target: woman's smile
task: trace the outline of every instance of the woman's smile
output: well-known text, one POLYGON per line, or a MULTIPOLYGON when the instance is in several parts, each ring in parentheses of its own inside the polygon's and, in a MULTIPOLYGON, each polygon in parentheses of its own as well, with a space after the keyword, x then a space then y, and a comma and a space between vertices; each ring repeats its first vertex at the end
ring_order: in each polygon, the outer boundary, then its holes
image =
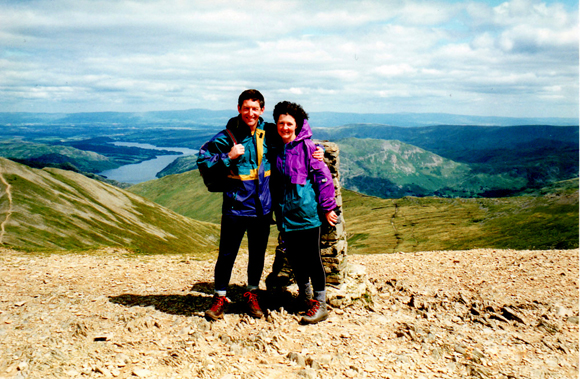
POLYGON ((291 116, 287 114, 283 114, 279 116, 277 123, 277 128, 278 132, 282 139, 284 143, 288 143, 292 141, 296 138, 296 127, 297 127, 295 119, 291 116))

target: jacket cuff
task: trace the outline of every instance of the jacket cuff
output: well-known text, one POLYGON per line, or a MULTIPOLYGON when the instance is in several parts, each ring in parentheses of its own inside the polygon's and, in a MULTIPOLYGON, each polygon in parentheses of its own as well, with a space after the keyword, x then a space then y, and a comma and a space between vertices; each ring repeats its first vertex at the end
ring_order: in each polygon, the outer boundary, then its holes
POLYGON ((231 160, 226 152, 221 154, 221 159, 223 163, 226 167, 230 167, 231 165, 231 160))

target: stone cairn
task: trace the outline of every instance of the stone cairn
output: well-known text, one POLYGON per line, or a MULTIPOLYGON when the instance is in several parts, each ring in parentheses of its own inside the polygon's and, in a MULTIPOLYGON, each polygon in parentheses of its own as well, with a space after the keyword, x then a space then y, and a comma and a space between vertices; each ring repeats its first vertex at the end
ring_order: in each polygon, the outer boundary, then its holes
MULTIPOLYGON (((375 292, 374 287, 367 279, 364 267, 357 265, 348 265, 347 260, 347 236, 345 219, 342 210, 342 199, 339 168, 339 149, 337 144, 327 141, 317 141, 315 143, 324 147, 325 151, 324 159, 332 175, 335 192, 335 199, 341 213, 339 217, 341 221, 334 227, 324 222, 321 231, 321 254, 326 273, 327 289, 327 299, 329 304, 334 307, 344 307, 360 299, 370 303, 375 292)), ((279 243, 276 249, 274 262, 271 273, 266 277, 266 284, 269 290, 288 290, 292 292, 297 292, 297 287, 294 283, 292 271, 286 257, 285 248, 279 236, 279 243)))

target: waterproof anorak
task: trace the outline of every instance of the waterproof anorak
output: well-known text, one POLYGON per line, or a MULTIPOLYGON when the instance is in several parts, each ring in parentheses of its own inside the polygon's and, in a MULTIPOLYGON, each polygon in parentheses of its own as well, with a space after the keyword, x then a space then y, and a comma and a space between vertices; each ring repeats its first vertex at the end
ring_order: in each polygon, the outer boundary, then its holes
POLYGON ((276 163, 273 172, 272 191, 277 221, 279 230, 285 232, 309 229, 321 226, 321 218, 326 213, 336 208, 334 185, 330 171, 324 162, 319 161, 312 156, 317 147, 311 139, 312 131, 306 119, 295 140, 286 144, 276 145, 272 152, 275 157, 271 161, 276 163))
POLYGON ((276 125, 265 123, 261 117, 253 134, 250 129, 242 120, 240 116, 229 119, 226 128, 232 132, 238 144, 243 144, 245 151, 243 155, 232 160, 227 156, 234 144, 225 130, 219 133, 211 139, 207 145, 207 149, 200 149, 198 154, 197 165, 210 169, 215 166, 222 165, 230 169, 226 189, 223 193, 223 200, 222 213, 226 215, 255 217, 266 215, 271 212, 270 179, 270 163, 267 158, 268 150, 266 143, 266 128, 273 131, 276 125))

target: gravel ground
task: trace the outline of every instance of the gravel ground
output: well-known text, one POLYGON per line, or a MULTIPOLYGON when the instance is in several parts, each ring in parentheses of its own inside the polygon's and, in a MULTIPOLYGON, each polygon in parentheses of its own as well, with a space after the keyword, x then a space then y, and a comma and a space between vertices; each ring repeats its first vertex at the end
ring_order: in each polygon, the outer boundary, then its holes
MULTIPOLYGON (((353 267, 365 266, 367 278, 377 292, 373 296, 342 308, 333 308, 328 320, 317 325, 301 326, 298 322, 300 315, 294 313, 290 294, 274 296, 263 291, 261 301, 268 310, 266 319, 254 320, 244 314, 240 302, 245 276, 246 255, 241 253, 235 266, 229 296, 232 302, 224 319, 210 324, 203 317, 203 312, 210 305, 214 261, 196 261, 194 257, 165 255, 133 256, 122 250, 106 249, 87 254, 33 254, 0 249, 0 378, 98 378, 102 377, 199 378, 578 378, 578 250, 523 251, 507 250, 483 250, 430 252, 347 257, 353 267)), ((269 272, 273 257, 268 257, 265 274, 269 272)))

